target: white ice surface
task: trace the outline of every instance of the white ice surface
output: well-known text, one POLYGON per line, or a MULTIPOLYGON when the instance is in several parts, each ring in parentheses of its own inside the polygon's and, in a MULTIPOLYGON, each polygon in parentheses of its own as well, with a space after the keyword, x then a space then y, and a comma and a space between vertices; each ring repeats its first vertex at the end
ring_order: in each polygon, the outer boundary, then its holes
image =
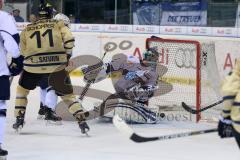
MULTIPOLYGON (((9 107, 4 148, 6 148, 9 152, 8 160, 228 160, 240 160, 240 153, 234 139, 220 139, 217 135, 217 133, 189 137, 163 141, 150 142, 142 144, 136 144, 123 135, 114 127, 112 123, 101 123, 94 121, 88 122, 91 128, 90 135, 92 137, 87 137, 81 134, 80 130, 75 122, 63 122, 63 125, 59 126, 50 125, 46 126, 45 122, 36 119, 39 106, 39 93, 37 89, 29 94, 29 102, 26 115, 26 123, 20 135, 15 133, 11 126, 15 120, 13 116, 16 84, 16 77, 12 86, 12 100, 8 102, 9 107)), ((132 125, 133 129, 142 135, 151 136, 155 136, 194 130, 216 127, 216 124, 197 124, 190 122, 162 122, 161 124, 155 125, 132 125)), ((100 83, 100 87, 103 88, 104 83, 100 83)), ((113 89, 108 86, 109 91, 113 89)), ((76 78, 74 82, 78 81, 76 78)), ((86 103, 92 103, 91 101, 86 103)))

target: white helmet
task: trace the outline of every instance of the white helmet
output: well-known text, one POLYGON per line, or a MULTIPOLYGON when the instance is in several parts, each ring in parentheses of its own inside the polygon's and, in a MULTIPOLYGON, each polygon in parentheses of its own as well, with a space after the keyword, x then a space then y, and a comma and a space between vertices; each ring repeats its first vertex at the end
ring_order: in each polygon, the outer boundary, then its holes
POLYGON ((55 15, 53 19, 61 21, 63 21, 66 26, 70 27, 70 19, 65 15, 61 13, 57 13, 59 14, 55 15))

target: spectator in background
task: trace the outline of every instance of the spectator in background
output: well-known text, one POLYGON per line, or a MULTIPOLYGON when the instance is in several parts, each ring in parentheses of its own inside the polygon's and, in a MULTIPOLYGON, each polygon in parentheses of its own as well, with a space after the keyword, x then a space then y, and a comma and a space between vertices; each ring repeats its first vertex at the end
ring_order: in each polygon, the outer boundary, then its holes
POLYGON ((13 15, 15 19, 16 22, 24 22, 24 20, 20 15, 20 10, 18 9, 14 9, 13 11, 13 15))
POLYGON ((73 14, 70 14, 69 17, 71 23, 80 23, 80 21, 78 19, 77 20, 73 14))
POLYGON ((30 14, 29 18, 29 22, 34 23, 37 21, 37 18, 35 14, 30 14))

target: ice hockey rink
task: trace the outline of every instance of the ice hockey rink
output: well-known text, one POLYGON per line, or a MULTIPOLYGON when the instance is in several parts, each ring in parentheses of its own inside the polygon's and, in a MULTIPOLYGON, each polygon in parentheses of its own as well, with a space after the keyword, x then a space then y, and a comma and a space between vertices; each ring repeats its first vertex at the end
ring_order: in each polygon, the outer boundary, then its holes
MULTIPOLYGON (((13 82, 12 87, 12 100, 7 104, 9 105, 4 148, 8 149, 9 153, 8 160, 76 160, 80 159, 85 160, 156 160, 224 160, 240 160, 240 152, 233 138, 227 139, 220 139, 216 133, 181 138, 170 140, 150 142, 138 144, 131 141, 114 127, 112 123, 104 123, 97 120, 90 121, 89 123, 91 130, 89 133, 90 137, 81 134, 76 122, 63 121, 63 125, 48 125, 42 120, 37 120, 37 114, 39 107, 39 90, 37 89, 31 92, 29 96, 29 102, 26 115, 26 123, 20 134, 17 134, 11 127, 14 121, 13 113, 14 109, 15 90, 18 77, 16 77, 13 82)), ((197 124, 194 122, 172 122, 164 121, 155 125, 130 125, 134 130, 140 134, 146 136, 157 136, 175 133, 197 130, 212 128, 216 127, 217 123, 201 123, 197 124)), ((86 98, 84 101, 84 105, 93 105, 94 102, 86 98)), ((73 78, 74 84, 79 84, 83 85, 80 78, 73 78)), ((103 81, 96 86, 98 88, 103 88, 102 85, 107 82, 103 81)), ((109 83, 104 86, 110 86, 106 89, 113 91, 109 83)))

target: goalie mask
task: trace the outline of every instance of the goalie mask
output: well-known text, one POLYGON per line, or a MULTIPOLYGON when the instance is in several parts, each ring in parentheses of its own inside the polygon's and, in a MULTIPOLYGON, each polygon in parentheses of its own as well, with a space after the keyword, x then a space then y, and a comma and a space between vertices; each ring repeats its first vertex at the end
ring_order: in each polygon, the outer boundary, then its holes
POLYGON ((69 27, 70 27, 70 19, 65 15, 61 13, 57 13, 59 14, 55 15, 53 19, 60 21, 63 21, 66 26, 69 27))
POLYGON ((159 57, 159 53, 158 53, 156 48, 150 48, 145 52, 143 54, 143 61, 144 65, 153 67, 155 68, 158 62, 159 57))
POLYGON ((39 8, 39 14, 38 12, 40 19, 51 19, 53 16, 53 8, 51 4, 49 3, 44 3, 44 1, 41 1, 39 8))

